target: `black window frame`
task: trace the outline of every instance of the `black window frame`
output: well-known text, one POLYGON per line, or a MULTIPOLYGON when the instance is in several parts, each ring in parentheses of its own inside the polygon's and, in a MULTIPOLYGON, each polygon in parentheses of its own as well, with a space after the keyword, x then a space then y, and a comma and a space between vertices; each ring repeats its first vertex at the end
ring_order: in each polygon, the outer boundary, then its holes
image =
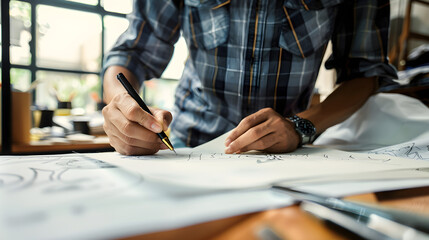
MULTIPOLYGON (((2 104, 1 108, 2 114, 1 125, 2 133, 1 137, 2 141, 2 146, 0 154, 12 154, 12 145, 11 141, 12 137, 11 126, 12 122, 11 115, 11 101, 10 70, 13 68, 27 70, 31 72, 31 83, 36 80, 36 73, 39 71, 45 71, 66 73, 79 74, 100 74, 100 72, 43 67, 38 67, 36 64, 36 31, 37 15, 36 10, 38 5, 44 5, 85 12, 98 14, 101 19, 101 62, 104 58, 105 42, 105 32, 104 17, 107 16, 126 18, 126 14, 114 12, 106 11, 101 4, 101 0, 95 5, 90 5, 82 3, 63 0, 16 0, 16 1, 28 3, 31 7, 31 23, 30 32, 32 37, 30 43, 30 50, 31 60, 29 65, 15 64, 10 63, 10 17, 9 13, 11 0, 1 0, 2 44, 2 60, 0 64, 2 71, 2 104)), ((103 94, 101 90, 100 97, 103 94)), ((103 83, 101 79, 101 86, 103 83)), ((102 67, 102 62, 100 64, 102 67)))

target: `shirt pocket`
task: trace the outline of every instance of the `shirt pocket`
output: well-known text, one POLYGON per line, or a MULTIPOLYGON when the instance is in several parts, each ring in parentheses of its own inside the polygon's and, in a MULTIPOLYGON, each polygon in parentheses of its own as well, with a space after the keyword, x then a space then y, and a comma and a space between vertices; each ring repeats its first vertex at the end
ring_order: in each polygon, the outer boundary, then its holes
POLYGON ((226 42, 228 38, 230 25, 229 6, 230 0, 185 0, 184 2, 186 7, 183 25, 184 25, 184 33, 193 45, 198 48, 201 47, 208 50, 216 47, 226 42))
POLYGON ((335 26, 335 21, 337 13, 337 5, 343 2, 345 0, 285 0, 283 6, 283 10, 285 17, 282 27, 279 42, 280 47, 294 54, 305 58, 310 56, 322 47, 326 46, 330 39, 335 26))

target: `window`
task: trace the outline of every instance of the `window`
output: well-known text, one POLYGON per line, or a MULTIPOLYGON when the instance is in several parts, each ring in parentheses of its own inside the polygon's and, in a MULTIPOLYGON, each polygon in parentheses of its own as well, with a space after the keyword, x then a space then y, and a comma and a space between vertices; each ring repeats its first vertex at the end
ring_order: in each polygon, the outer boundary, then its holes
MULTIPOLYGON (((96 110, 97 103, 102 97, 101 80, 99 76, 104 56, 114 44, 121 33, 125 31, 129 24, 125 14, 132 12, 132 0, 23 0, 11 0, 10 5, 11 45, 10 50, 11 72, 10 70, 12 87, 21 91, 27 91, 33 83, 35 87, 33 94, 33 104, 45 108, 56 109, 58 101, 72 100, 73 107, 83 108, 88 114, 96 110), (69 88, 78 88, 73 91, 69 88)), ((159 80, 145 85, 144 94, 155 106, 171 110, 174 99, 174 90, 181 75, 188 53, 185 40, 182 37, 176 45, 172 60, 159 80), (155 86, 168 84, 172 90, 171 98, 165 103, 158 102, 156 97, 161 91, 155 86)))
POLYGON ((33 95, 34 105, 55 109, 58 101, 72 101, 73 107, 83 108, 88 113, 95 111, 98 102, 101 98, 101 80, 99 76, 105 52, 111 48, 119 35, 129 26, 125 15, 132 11, 132 0, 41 0, 37 1, 29 0, 10 1, 10 14, 11 44, 10 48, 11 76, 12 87, 21 91, 29 90, 32 83, 36 86, 33 95))

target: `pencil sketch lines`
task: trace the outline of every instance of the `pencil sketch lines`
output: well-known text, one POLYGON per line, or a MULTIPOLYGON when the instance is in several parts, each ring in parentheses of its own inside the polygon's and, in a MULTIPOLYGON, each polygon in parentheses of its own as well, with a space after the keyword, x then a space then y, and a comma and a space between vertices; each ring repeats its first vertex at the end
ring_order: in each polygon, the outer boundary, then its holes
MULTIPOLYGON (((186 158, 186 162, 193 161, 216 160, 229 160, 233 161, 242 160, 247 160, 254 161, 258 164, 270 163, 275 162, 286 162, 288 160, 316 161, 325 160, 329 161, 331 160, 352 161, 358 159, 364 160, 362 157, 360 158, 352 154, 343 156, 338 156, 332 155, 325 153, 319 155, 299 154, 268 154, 257 152, 253 153, 237 154, 211 153, 207 153, 191 152, 186 158)), ((391 161, 391 158, 383 157, 365 156, 366 160, 377 161, 383 163, 391 161)))
POLYGON ((104 192, 108 191, 112 193, 120 189, 132 187, 130 185, 140 184, 143 180, 142 176, 134 174, 126 175, 125 180, 119 182, 115 180, 122 174, 123 170, 105 162, 80 155, 68 155, 66 156, 41 156, 37 158, 32 156, 19 158, 14 161, 2 161, 5 159, 0 158, 2 165, 0 172, 0 194, 4 191, 10 193, 17 192, 34 191, 40 194, 60 194, 62 192, 67 192, 75 194, 86 192, 93 195, 97 192, 104 192))
POLYGON ((214 160, 233 160, 240 159, 242 156, 239 154, 234 154, 214 153, 206 153, 196 152, 192 152, 188 154, 187 161, 195 161, 214 160))
POLYGON ((285 160, 283 155, 263 154, 258 153, 240 154, 235 154, 213 153, 209 153, 191 152, 187 158, 186 160, 189 161, 193 161, 216 160, 229 160, 233 161, 238 160, 243 160, 256 161, 256 163, 260 164, 273 162, 278 161, 283 161, 285 160))
MULTIPOLYGON (((202 159, 202 153, 198 154, 194 154, 197 156, 193 156, 193 153, 190 153, 188 158, 187 161, 191 161, 191 159, 193 160, 197 160, 201 161, 202 159)), ((213 156, 212 157, 213 159, 213 156)))
POLYGON ((24 181, 24 177, 21 176, 17 174, 5 173, 0 173, 0 189, 3 188, 13 186, 21 183, 24 181))
POLYGON ((417 168, 416 171, 429 172, 429 168, 417 168))
POLYGON ((256 163, 257 162, 259 164, 267 163, 275 161, 284 161, 284 160, 281 155, 268 155, 270 154, 266 155, 266 159, 257 159, 256 163))
POLYGON ((70 171, 70 169, 63 169, 57 172, 56 173, 56 177, 51 179, 53 180, 51 181, 56 181, 56 184, 53 184, 43 189, 43 192, 48 194, 64 192, 75 191, 87 190, 91 189, 95 190, 98 188, 93 184, 91 184, 95 179, 89 176, 76 178, 69 180, 65 179, 64 180, 62 176, 66 173, 70 171))
POLYGON ((392 160, 389 158, 388 159, 380 158, 380 159, 369 156, 367 158, 371 160, 381 161, 382 162, 387 162, 392 160))
MULTIPOLYGON (((19 190, 27 188, 32 186, 35 182, 39 176, 38 172, 39 170, 40 169, 32 168, 31 167, 27 169, 31 170, 30 171, 30 175, 32 176, 25 178, 24 176, 20 176, 24 178, 23 184, 15 189, 15 190, 19 190)), ((42 169, 41 171, 43 171, 42 169)))
POLYGON ((417 144, 413 142, 406 144, 398 146, 400 147, 391 148, 389 147, 374 151, 370 151, 369 153, 380 154, 386 154, 392 156, 398 157, 402 157, 419 160, 429 160, 429 145, 424 146, 420 146, 416 145, 417 144))
POLYGON ((116 168, 116 166, 109 164, 99 160, 93 159, 83 156, 79 156, 79 158, 62 158, 58 160, 60 161, 56 161, 56 164, 62 166, 66 167, 69 169, 75 169, 77 168, 82 169, 86 169, 107 168, 116 168))

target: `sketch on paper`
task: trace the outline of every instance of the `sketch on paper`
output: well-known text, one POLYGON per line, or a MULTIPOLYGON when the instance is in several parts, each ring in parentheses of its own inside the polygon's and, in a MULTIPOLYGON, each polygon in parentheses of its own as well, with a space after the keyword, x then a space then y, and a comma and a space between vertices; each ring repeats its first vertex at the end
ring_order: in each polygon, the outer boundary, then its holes
MULTIPOLYGON (((218 153, 212 152, 214 153, 192 152, 186 153, 178 153, 178 155, 167 155, 169 154, 146 156, 122 156, 122 158, 128 160, 132 159, 137 160, 170 160, 187 162, 202 161, 211 161, 213 160, 218 161, 222 161, 226 160, 230 161, 239 160, 245 160, 254 161, 257 163, 266 163, 276 161, 283 161, 287 158, 282 155, 269 154, 257 152, 241 154, 232 154, 218 153)), ((300 157, 308 157, 308 153, 304 155, 294 155, 300 157)))
POLYGON ((38 189, 40 194, 53 194, 59 192, 96 191, 116 188, 117 184, 112 184, 103 177, 105 171, 121 171, 117 167, 99 160, 89 158, 83 155, 73 154, 68 155, 36 156, 4 157, 0 158, 0 191, 11 191, 15 192, 24 190, 27 188, 38 189), (102 169, 106 170, 100 171, 102 169))
POLYGON ((403 157, 418 160, 429 160, 429 145, 418 145, 414 142, 410 142, 408 143, 400 144, 393 147, 388 147, 370 151, 367 153, 374 154, 381 154, 393 156, 398 157, 403 157))
POLYGON ((250 154, 236 154, 214 153, 207 153, 195 152, 191 152, 188 157, 187 161, 193 161, 214 160, 220 160, 218 161, 227 160, 245 160, 247 159, 251 161, 256 161, 257 164, 266 163, 272 161, 282 161, 284 160, 282 156, 281 155, 265 154, 258 153, 250 154))
POLYGON ((13 225, 34 224, 49 220, 50 216, 60 209, 67 212, 71 215, 78 215, 87 210, 86 203, 94 200, 115 197, 125 192, 130 191, 144 182, 142 176, 137 174, 131 174, 113 165, 78 154, 70 154, 66 155, 14 156, 0 156, 0 194, 2 213, 0 220, 13 225))
POLYGON ((176 154, 164 151, 154 155, 146 156, 119 156, 119 158, 127 161, 131 160, 144 161, 168 161, 188 163, 206 161, 222 162, 223 161, 234 162, 239 161, 249 163, 265 164, 272 163, 283 163, 287 164, 289 160, 316 161, 331 161, 329 160, 338 161, 363 161, 384 163, 388 163, 391 159, 392 155, 380 155, 364 153, 357 153, 326 150, 314 148, 302 148, 293 153, 281 154, 274 154, 255 151, 237 154, 227 154, 219 152, 209 152, 193 151, 193 149, 187 149, 184 151, 178 149, 176 154))

